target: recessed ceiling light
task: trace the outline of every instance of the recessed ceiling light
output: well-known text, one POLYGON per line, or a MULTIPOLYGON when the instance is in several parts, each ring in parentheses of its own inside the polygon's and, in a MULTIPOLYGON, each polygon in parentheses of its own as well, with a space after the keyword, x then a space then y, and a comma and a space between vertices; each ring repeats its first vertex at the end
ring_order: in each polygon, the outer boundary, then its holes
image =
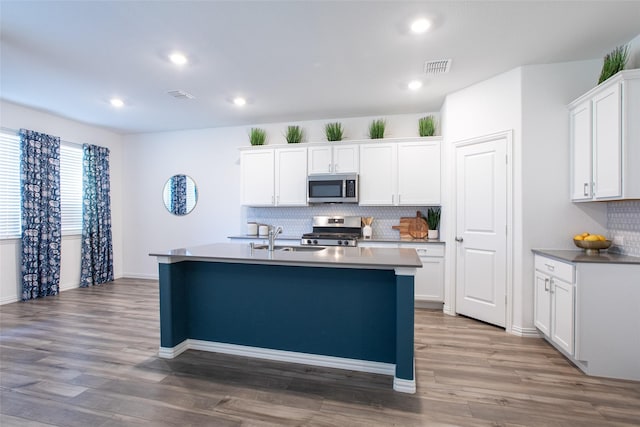
POLYGON ((411 29, 413 33, 420 34, 426 32, 431 26, 431 22, 426 19, 422 18, 414 21, 411 25, 411 29))
POLYGON ((170 53, 169 58, 174 64, 179 65, 183 65, 187 63, 188 61, 185 55, 182 54, 178 52, 175 52, 171 54, 170 53))
POLYGON ((118 98, 112 98, 110 101, 110 103, 113 107, 120 108, 124 106, 124 101, 118 98))
POLYGON ((233 103, 238 106, 243 106, 246 104, 246 100, 244 98, 240 97, 237 97, 233 99, 233 103))
POLYGON ((409 82, 407 86, 409 90, 417 90, 421 88, 423 84, 422 82, 418 80, 414 80, 414 81, 409 82))

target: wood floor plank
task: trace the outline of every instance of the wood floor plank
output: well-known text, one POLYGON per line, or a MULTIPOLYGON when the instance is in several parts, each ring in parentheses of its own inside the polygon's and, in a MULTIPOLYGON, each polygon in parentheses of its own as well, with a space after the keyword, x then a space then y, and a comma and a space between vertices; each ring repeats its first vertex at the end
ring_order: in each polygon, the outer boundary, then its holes
POLYGON ((158 281, 121 279, 105 285, 62 292, 59 296, 0 306, 0 425, 21 427, 66 426, 143 426, 166 427, 191 425, 266 426, 286 425, 309 426, 640 426, 640 383, 586 376, 544 340, 511 336, 498 328, 463 317, 451 317, 435 310, 417 309, 415 313, 417 394, 394 393, 390 376, 262 360, 190 350, 171 360, 157 358, 159 342, 158 281))

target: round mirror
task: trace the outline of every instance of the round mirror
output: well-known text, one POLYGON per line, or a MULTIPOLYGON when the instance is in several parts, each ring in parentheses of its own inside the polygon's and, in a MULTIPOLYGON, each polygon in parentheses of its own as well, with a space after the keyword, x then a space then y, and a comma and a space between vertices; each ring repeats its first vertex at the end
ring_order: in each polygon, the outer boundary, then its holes
POLYGON ((194 208, 197 202, 197 189, 195 183, 191 177, 181 174, 176 174, 168 179, 164 186, 163 193, 163 201, 167 210, 174 215, 181 216, 189 214, 194 208))

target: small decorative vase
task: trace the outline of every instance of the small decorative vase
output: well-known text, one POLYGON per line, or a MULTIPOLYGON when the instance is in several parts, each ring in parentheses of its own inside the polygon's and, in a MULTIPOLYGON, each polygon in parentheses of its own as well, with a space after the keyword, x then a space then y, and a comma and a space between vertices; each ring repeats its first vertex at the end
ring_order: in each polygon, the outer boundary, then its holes
POLYGON ((439 236, 438 230, 437 229, 433 230, 429 229, 428 232, 427 239, 430 240, 437 240, 439 236))
POLYGON ((372 235, 372 229, 371 225, 365 225, 362 229, 363 238, 366 239, 371 239, 372 235))

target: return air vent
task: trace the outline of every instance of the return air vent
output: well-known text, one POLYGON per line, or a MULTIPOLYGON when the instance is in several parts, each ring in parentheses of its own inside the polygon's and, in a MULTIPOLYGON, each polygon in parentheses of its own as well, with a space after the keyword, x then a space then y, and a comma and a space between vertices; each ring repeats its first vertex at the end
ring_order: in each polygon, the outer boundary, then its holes
POLYGON ((424 71, 426 75, 434 75, 447 73, 450 71, 451 63, 451 59, 444 59, 438 60, 426 61, 424 65, 424 71))
POLYGON ((193 99, 196 97, 194 96, 181 90, 174 90, 166 92, 171 96, 178 99, 193 99))

